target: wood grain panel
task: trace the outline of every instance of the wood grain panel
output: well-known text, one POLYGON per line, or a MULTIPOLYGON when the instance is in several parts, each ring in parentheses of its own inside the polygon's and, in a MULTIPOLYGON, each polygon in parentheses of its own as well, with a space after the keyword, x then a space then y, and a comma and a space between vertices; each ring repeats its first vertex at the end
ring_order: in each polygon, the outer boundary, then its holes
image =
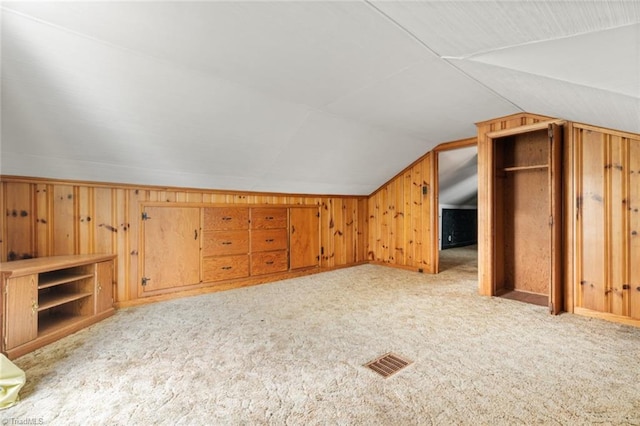
POLYGON ((432 209, 430 187, 432 168, 431 169, 432 154, 428 153, 374 193, 369 199, 368 206, 368 259, 377 262, 433 272, 433 255, 431 246, 433 229, 431 225, 432 209), (427 193, 423 194, 423 187, 427 193))
POLYGON ((333 215, 334 227, 331 234, 333 251, 333 263, 339 265, 346 264, 346 251, 344 245, 344 240, 345 226, 346 224, 344 212, 345 207, 341 198, 332 203, 333 207, 333 215))
MULTIPOLYGON (((128 234, 129 238, 128 245, 128 252, 122 253, 129 258, 127 276, 123 284, 117 286, 115 296, 116 300, 131 300, 137 297, 138 289, 138 285, 141 276, 140 272, 142 269, 140 263, 142 259, 140 255, 141 246, 142 210, 142 203, 146 201, 147 191, 137 188, 133 188, 128 191, 129 198, 128 203, 129 224, 130 226, 128 234)), ((114 248, 107 252, 107 245, 101 249, 96 247, 97 253, 114 253, 114 248)), ((111 208, 112 212, 117 208, 123 207, 113 205, 111 208)), ((112 189, 105 188, 109 191, 112 189)))
POLYGON ((74 186, 68 185, 53 185, 53 218, 52 222, 53 230, 53 251, 52 255, 60 255, 75 254, 76 234, 77 229, 75 220, 76 216, 76 207, 74 186))
POLYGON ((94 242, 93 253, 113 253, 116 249, 116 241, 117 225, 114 208, 116 204, 114 191, 109 188, 93 188, 93 213, 90 218, 90 222, 93 226, 94 242))
POLYGON ((582 134, 580 168, 582 172, 581 191, 579 195, 580 211, 580 228, 582 249, 581 270, 578 277, 580 288, 579 306, 605 313, 609 307, 609 300, 606 285, 607 263, 606 242, 605 237, 607 233, 606 225, 605 190, 605 174, 606 154, 605 145, 602 133, 588 131, 582 134))
POLYGON ((622 288, 627 282, 627 240, 628 236, 626 231, 627 223, 626 195, 627 189, 626 168, 628 168, 626 158, 627 146, 620 136, 607 135, 608 160, 605 167, 607 178, 607 214, 606 221, 608 225, 608 281, 605 289, 609 294, 609 307, 608 312, 618 315, 628 316, 628 292, 622 288))
POLYGON ((357 200, 345 198, 341 199, 343 211, 344 228, 343 232, 344 234, 341 243, 344 249, 343 264, 351 264, 357 262, 357 225, 357 200))
POLYGON ((6 220, 7 236, 3 239, 6 243, 8 260, 13 260, 29 258, 36 255, 33 224, 36 216, 35 207, 33 201, 33 185, 26 183, 10 185, 5 188, 5 212, 3 212, 6 220))
POLYGON ((629 311, 629 315, 633 318, 640 319, 640 139, 629 139, 629 155, 628 153, 629 165, 627 170, 628 178, 629 197, 628 199, 629 225, 627 229, 628 241, 628 259, 629 311))
POLYGON ((504 232, 503 243, 497 243, 504 247, 504 288, 545 295, 549 294, 551 254, 550 250, 551 244, 548 219, 549 203, 548 193, 549 187, 546 170, 508 173, 503 182, 504 190, 504 213, 502 225, 504 232))
POLYGON ((94 188, 83 186, 79 186, 77 189, 77 200, 79 216, 78 219, 78 254, 89 254, 94 253, 94 235, 92 221, 94 202, 94 188))
POLYGON ((36 240, 36 249, 37 257, 49 256, 53 251, 53 228, 51 225, 53 220, 52 215, 53 194, 52 185, 48 185, 43 183, 35 183, 35 188, 36 222, 35 226, 36 240))

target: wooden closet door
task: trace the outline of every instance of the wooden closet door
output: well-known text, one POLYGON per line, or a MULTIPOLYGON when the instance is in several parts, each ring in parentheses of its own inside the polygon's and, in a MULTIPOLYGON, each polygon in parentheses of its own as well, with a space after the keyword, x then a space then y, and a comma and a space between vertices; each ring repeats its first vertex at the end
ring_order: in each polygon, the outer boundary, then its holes
POLYGON ((147 218, 142 220, 142 226, 144 240, 142 280, 139 293, 142 297, 161 290, 196 284, 200 282, 200 259, 201 209, 194 207, 147 207, 143 208, 147 218))
POLYGON ((290 268, 293 269, 318 266, 320 257, 319 247, 320 243, 319 212, 317 208, 299 208, 295 207, 290 209, 290 268))
POLYGON ((549 175, 550 189, 549 193, 551 245, 550 249, 551 257, 551 276, 549 302, 549 309, 552 314, 559 314, 563 309, 563 288, 562 253, 562 165, 563 126, 556 124, 549 124, 550 157, 549 162, 549 175))

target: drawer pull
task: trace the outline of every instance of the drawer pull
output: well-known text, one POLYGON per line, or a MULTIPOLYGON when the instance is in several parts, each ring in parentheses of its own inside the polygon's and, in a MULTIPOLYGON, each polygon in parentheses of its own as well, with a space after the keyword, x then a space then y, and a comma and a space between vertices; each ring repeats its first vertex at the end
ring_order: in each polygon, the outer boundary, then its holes
POLYGON ((225 217, 222 217, 222 219, 223 221, 227 221, 232 220, 232 217, 228 217, 229 216, 225 217))
POLYGON ((220 269, 226 270, 230 270, 233 268, 230 266, 225 266, 220 269))
POLYGON ((272 216, 268 216, 264 219, 268 220, 272 220, 275 218, 272 216))
POLYGON ((274 239, 266 239, 265 241, 269 243, 274 242, 274 239))
POLYGON ((220 244, 225 245, 230 245, 233 243, 229 241, 225 241, 220 244))
POLYGON ((274 264, 274 261, 269 261, 265 262, 267 265, 271 265, 274 264))

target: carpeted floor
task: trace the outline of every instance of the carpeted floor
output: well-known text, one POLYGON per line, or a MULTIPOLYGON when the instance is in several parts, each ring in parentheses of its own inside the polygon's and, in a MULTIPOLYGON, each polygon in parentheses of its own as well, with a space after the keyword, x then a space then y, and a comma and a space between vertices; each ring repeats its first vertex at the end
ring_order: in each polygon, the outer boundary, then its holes
POLYGON ((114 317, 20 358, 14 362, 26 371, 28 380, 17 406, 0 412, 0 424, 14 424, 31 418, 46 424, 144 424, 299 425, 352 424, 383 425, 478 424, 497 425, 528 424, 640 424, 640 329, 569 314, 549 316, 546 308, 503 299, 477 296, 476 262, 468 249, 445 255, 452 265, 436 276, 380 266, 367 265, 269 284, 119 310, 114 317), (415 362, 387 380, 362 365, 390 350, 415 362))

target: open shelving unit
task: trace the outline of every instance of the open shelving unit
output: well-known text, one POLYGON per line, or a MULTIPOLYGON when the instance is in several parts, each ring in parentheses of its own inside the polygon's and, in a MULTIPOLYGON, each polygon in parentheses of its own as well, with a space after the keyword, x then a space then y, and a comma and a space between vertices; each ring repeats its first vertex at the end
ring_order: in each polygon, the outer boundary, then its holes
POLYGON ((114 255, 78 255, 76 256, 55 256, 2 263, 2 291, 4 295, 2 325, 2 352, 11 358, 21 355, 76 331, 113 314, 113 263, 114 255))

